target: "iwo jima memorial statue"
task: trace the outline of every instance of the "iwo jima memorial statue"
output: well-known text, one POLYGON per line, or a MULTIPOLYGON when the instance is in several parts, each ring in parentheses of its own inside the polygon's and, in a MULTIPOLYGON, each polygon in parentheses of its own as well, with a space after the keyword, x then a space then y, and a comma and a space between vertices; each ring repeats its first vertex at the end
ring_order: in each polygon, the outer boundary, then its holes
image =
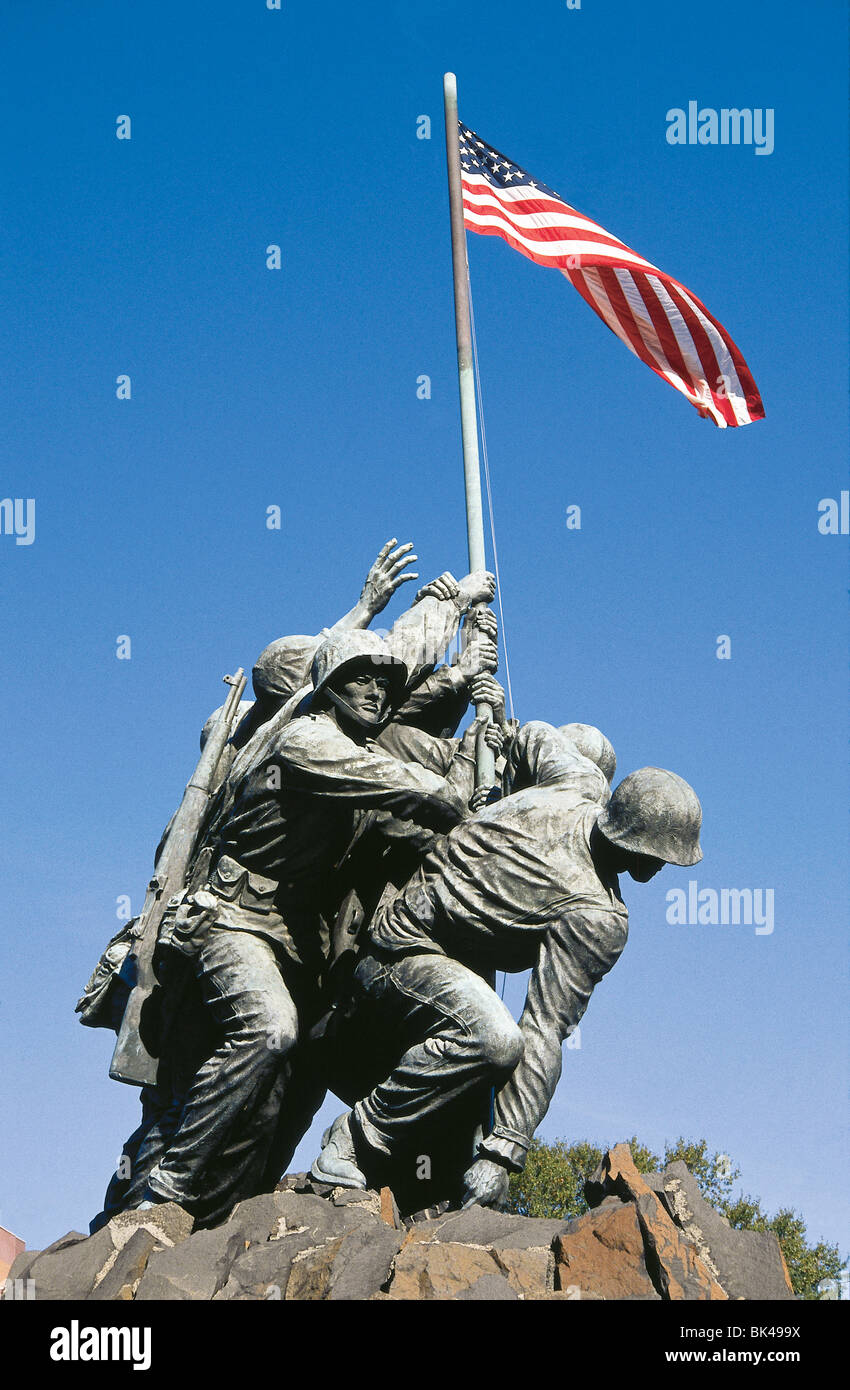
POLYGON ((439 1203, 500 1207, 559 1084, 562 1045, 627 942, 627 913, 617 881, 623 873, 643 884, 667 865, 699 862, 700 803, 690 784, 673 771, 643 766, 611 788, 616 759, 610 741, 594 726, 508 719, 497 669, 496 583, 485 562, 465 230, 498 236, 539 264, 558 268, 626 345, 719 426, 738 426, 764 416, 758 392, 738 348, 697 298, 458 122, 454 78, 445 78, 447 148, 470 573, 458 581, 448 571, 420 588, 412 605, 383 638, 368 628, 398 588, 410 579, 411 545, 384 544, 354 608, 319 635, 278 637, 261 653, 253 669, 254 703, 240 700, 246 679, 238 671, 225 704, 204 725, 200 761, 159 849, 143 912, 110 942, 78 1006, 82 1023, 119 1033, 110 1075, 142 1087, 142 1121, 127 1143, 93 1230, 122 1210, 176 1202, 203 1228, 223 1222, 237 1202, 275 1188, 328 1090, 350 1106, 328 1129, 311 1168, 317 1188, 391 1188, 403 1215, 439 1203), (495 972, 532 971, 522 1016, 516 1023, 494 988, 495 972), (460 649, 454 664, 439 664, 452 645, 460 649), (457 735, 471 702, 476 718, 457 735))

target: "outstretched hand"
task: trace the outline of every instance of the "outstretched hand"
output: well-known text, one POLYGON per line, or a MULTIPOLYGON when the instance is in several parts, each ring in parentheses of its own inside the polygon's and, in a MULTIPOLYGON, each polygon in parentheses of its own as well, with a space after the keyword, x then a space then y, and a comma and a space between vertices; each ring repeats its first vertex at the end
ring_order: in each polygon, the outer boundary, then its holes
POLYGON ((480 1158, 464 1174, 465 1189, 462 1200, 463 1209, 476 1204, 501 1210, 507 1206, 509 1191, 509 1174, 503 1166, 487 1158, 480 1158))
POLYGON ((367 575, 361 596, 361 601, 373 617, 383 610, 401 584, 419 577, 417 572, 404 573, 405 568, 417 561, 418 556, 409 553, 413 547, 411 542, 398 546, 396 538, 392 538, 382 548, 367 575))

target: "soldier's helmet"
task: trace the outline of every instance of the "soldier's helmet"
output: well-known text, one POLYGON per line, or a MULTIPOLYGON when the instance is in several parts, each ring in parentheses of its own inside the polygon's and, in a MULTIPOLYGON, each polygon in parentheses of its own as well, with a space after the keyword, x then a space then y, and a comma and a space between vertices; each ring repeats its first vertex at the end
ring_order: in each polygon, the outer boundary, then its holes
POLYGON ((265 696, 290 696, 307 683, 311 664, 317 648, 317 638, 313 636, 288 636, 274 641, 263 650, 253 668, 252 677, 254 691, 258 698, 265 696))
POLYGON ((311 671, 313 687, 311 705, 315 702, 329 682, 344 674, 353 674, 357 668, 370 667, 390 678, 390 703, 395 703, 400 697, 408 679, 407 665, 394 655, 386 643, 376 634, 363 629, 354 629, 332 634, 322 642, 315 654, 311 671))
POLYGON ((581 723, 571 723, 560 727, 559 732, 571 741, 579 752, 600 768, 610 784, 616 769, 616 756, 612 745, 605 735, 596 727, 581 723))
POLYGON ((684 866, 694 865, 702 859, 699 837, 702 815, 700 803, 692 787, 674 772, 647 766, 630 774, 617 786, 598 822, 599 829, 612 843, 628 851, 661 859, 668 863, 684 866))

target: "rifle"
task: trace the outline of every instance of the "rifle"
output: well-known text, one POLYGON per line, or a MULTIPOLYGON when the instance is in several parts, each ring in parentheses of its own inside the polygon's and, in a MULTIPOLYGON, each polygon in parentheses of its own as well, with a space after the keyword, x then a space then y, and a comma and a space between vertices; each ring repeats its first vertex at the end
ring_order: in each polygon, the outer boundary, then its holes
POLYGON ((181 803, 167 831, 148 887, 142 912, 134 932, 135 944, 124 964, 133 983, 127 1003, 109 1071, 112 1079, 140 1086, 156 1084, 158 1061, 147 1048, 141 1032, 143 1014, 158 983, 154 969, 154 957, 161 923, 168 901, 184 887, 186 875, 211 798, 217 788, 219 763, 232 730, 246 678, 241 668, 233 675, 222 678, 231 688, 184 793, 181 803))

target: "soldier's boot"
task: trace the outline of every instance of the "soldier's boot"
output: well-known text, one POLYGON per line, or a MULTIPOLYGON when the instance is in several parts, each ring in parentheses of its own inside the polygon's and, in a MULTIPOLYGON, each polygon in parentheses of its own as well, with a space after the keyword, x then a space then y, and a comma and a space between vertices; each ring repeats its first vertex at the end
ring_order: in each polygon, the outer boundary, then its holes
POLYGON ((350 1112, 345 1112, 336 1119, 322 1137, 322 1150, 310 1169, 312 1177, 318 1181, 337 1186, 366 1189, 368 1184, 365 1176, 357 1164, 355 1149, 350 1127, 350 1112))
POLYGON ((171 1199, 158 1193, 149 1186, 145 1186, 140 1199, 135 1209, 141 1211, 152 1210, 155 1206, 168 1203, 171 1199))

